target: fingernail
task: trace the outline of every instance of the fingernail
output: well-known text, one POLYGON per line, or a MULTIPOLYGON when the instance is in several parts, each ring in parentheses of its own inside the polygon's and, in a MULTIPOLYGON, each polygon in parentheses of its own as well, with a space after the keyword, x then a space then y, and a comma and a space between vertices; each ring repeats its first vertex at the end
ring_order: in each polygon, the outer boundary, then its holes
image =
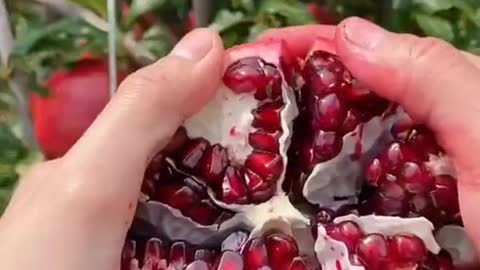
POLYGON ((384 38, 387 32, 380 27, 366 20, 359 18, 353 18, 347 20, 344 25, 344 32, 346 40, 356 46, 368 50, 372 50, 379 46, 378 45, 384 38))
POLYGON ((197 62, 203 59, 209 52, 212 48, 213 38, 213 34, 210 30, 204 29, 196 29, 185 36, 178 42, 171 52, 171 55, 177 56, 193 61, 197 62))

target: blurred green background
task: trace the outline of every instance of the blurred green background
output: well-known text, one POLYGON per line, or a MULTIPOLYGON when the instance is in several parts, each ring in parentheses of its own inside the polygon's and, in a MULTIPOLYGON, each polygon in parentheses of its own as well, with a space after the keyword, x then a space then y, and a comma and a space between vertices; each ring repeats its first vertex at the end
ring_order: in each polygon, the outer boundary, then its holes
MULTIPOLYGON (((211 12, 201 14, 202 19, 196 17, 190 0, 133 0, 129 1, 118 1, 118 61, 121 69, 130 72, 166 54, 185 33, 197 26, 197 19, 211 21, 208 26, 219 31, 227 47, 255 40, 260 33, 267 28, 319 23, 334 24, 348 16, 360 16, 373 21, 393 31, 414 33, 423 36, 427 35, 441 38, 464 50, 480 55, 480 0, 326 0, 322 1, 280 0, 226 0, 202 1, 211 12)), ((47 99, 55 97, 49 87, 49 79, 63 70, 72 71, 81 63, 91 59, 106 59, 108 39, 106 30, 107 5, 105 0, 39 0, 35 1, 15 0, 2 1, 8 13, 0 23, 0 29, 11 29, 12 37, 5 31, 0 31, 0 49, 2 61, 0 67, 0 213, 7 203, 20 175, 32 164, 54 156, 44 155, 46 145, 38 145, 36 128, 32 128, 32 112, 29 105, 32 92, 47 99)), ((49 109, 43 108, 33 112, 33 119, 37 119, 42 112, 49 109)), ((65 138, 53 134, 49 141, 60 142, 65 138)), ((70 100, 66 107, 85 106, 70 100)), ((57 128, 63 128, 55 123, 48 123, 57 128)), ((78 119, 66 119, 73 122, 78 119)), ((58 108, 58 115, 63 112, 58 108)))

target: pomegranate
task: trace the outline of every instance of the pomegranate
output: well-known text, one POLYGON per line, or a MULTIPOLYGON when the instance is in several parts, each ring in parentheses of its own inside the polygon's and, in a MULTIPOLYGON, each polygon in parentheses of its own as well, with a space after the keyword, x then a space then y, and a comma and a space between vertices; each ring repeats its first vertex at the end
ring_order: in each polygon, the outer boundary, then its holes
POLYGON ((251 270, 262 269, 283 270, 324 269, 449 269, 471 260, 472 256, 458 256, 454 254, 467 254, 470 243, 461 226, 453 169, 445 154, 429 130, 408 120, 402 108, 376 95, 354 78, 335 54, 335 48, 324 39, 315 43, 305 60, 294 59, 283 41, 268 41, 238 46, 226 52, 225 60, 226 66, 222 84, 212 101, 179 128, 166 148, 156 155, 146 170, 142 190, 143 194, 132 230, 149 235, 162 235, 174 245, 152 257, 139 255, 132 265, 133 252, 127 252, 131 266, 144 269, 154 261, 161 268, 210 269, 226 268, 251 270), (186 243, 198 247, 222 247, 214 250, 187 248, 186 243), (241 237, 234 232, 239 230, 250 231, 241 237), (453 238, 465 240, 456 243, 453 238))
MULTIPOLYGON (((34 130, 42 150, 48 159, 53 159, 63 156, 70 148, 82 135, 102 110, 109 100, 109 87, 108 64, 104 59, 87 60, 80 61, 72 70, 67 71, 59 70, 55 72, 45 84, 45 85, 51 92, 48 97, 43 97, 34 92, 31 97, 31 108, 34 125, 34 130)), ((126 73, 120 72, 117 77, 121 80, 126 77, 126 73)))
POLYGON ((435 171, 435 161, 431 162, 431 157, 437 157, 445 154, 436 142, 432 133, 424 126, 415 125, 407 130, 395 134, 396 140, 376 158, 371 162, 366 172, 367 184, 374 188, 371 196, 364 201, 362 209, 363 213, 374 213, 382 215, 410 217, 424 216, 438 226, 449 224, 461 224, 456 181, 454 176, 435 171))

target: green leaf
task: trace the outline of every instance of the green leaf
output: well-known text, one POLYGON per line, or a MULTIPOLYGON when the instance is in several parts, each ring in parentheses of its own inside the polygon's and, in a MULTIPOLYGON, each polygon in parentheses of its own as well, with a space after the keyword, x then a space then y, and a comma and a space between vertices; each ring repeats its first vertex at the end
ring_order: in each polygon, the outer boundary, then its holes
POLYGON ((170 37, 169 29, 161 25, 156 25, 148 29, 145 33, 141 42, 140 43, 145 49, 154 55, 158 58, 162 57, 168 54, 168 53, 173 47, 173 41, 170 37))
POLYGON ((431 14, 439 11, 449 9, 453 7, 455 0, 413 0, 413 3, 419 6, 426 12, 431 14))
POLYGON ((0 145, 3 147, 0 147, 0 164, 15 164, 25 157, 27 153, 27 149, 23 144, 12 132, 8 126, 4 124, 0 124, 0 145))
POLYGON ((226 30, 239 24, 241 24, 247 21, 249 22, 253 22, 253 18, 248 18, 246 14, 243 13, 238 11, 238 12, 226 10, 222 10, 217 13, 217 14, 213 21, 209 27, 210 28, 215 31, 220 32, 226 31, 226 30))
POLYGON ((70 0, 70 1, 79 5, 94 12, 104 18, 107 18, 107 1, 105 0, 70 0))
POLYGON ((161 7, 166 4, 167 0, 133 0, 131 4, 131 9, 129 17, 127 21, 130 24, 134 23, 140 16, 144 14, 155 10, 161 7))
POLYGON ((307 5, 303 3, 299 3, 298 1, 286 1, 270 0, 266 0, 261 2, 260 13, 264 13, 281 16, 284 21, 284 26, 289 25, 300 25, 314 23, 315 21, 312 15, 308 11, 307 5))
POLYGON ((451 22, 441 17, 431 15, 421 14, 416 14, 415 19, 419 26, 426 35, 428 35, 441 38, 447 41, 452 42, 455 36, 451 22))

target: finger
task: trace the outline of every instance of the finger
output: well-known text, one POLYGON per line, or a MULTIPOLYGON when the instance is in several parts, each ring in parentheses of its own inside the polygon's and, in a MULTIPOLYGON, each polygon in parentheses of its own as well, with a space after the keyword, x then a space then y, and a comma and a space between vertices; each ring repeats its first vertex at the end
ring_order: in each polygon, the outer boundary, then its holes
POLYGON ((452 158, 458 171, 460 201, 465 224, 476 240, 480 245, 480 229, 475 208, 480 197, 480 158, 476 156, 480 149, 480 125, 474 123, 480 116, 480 71, 462 53, 443 41, 431 38, 419 38, 411 35, 390 33, 373 24, 359 18, 351 18, 341 23, 337 30, 335 37, 337 52, 342 60, 356 77, 382 96, 399 103, 417 120, 427 123, 436 133, 440 142, 452 158))
POLYGON ((268 30, 259 36, 259 40, 284 40, 295 55, 296 56, 302 58, 306 55, 312 45, 317 38, 332 40, 334 37, 336 26, 330 25, 307 25, 303 26, 294 26, 285 28, 273 29, 268 30))
POLYGON ((468 60, 479 69, 480 69, 480 56, 478 56, 468 52, 462 52, 462 53, 467 59, 468 60))
POLYGON ((64 158, 63 167, 66 172, 76 172, 63 185, 68 185, 86 206, 86 211, 104 211, 106 207, 111 214, 123 224, 130 219, 137 200, 144 171, 149 159, 168 142, 170 138, 185 118, 197 111, 211 98, 220 82, 223 65, 223 45, 218 35, 206 29, 198 29, 189 34, 180 41, 169 55, 161 59, 157 63, 139 70, 125 79, 120 86, 118 92, 85 134, 64 158))

